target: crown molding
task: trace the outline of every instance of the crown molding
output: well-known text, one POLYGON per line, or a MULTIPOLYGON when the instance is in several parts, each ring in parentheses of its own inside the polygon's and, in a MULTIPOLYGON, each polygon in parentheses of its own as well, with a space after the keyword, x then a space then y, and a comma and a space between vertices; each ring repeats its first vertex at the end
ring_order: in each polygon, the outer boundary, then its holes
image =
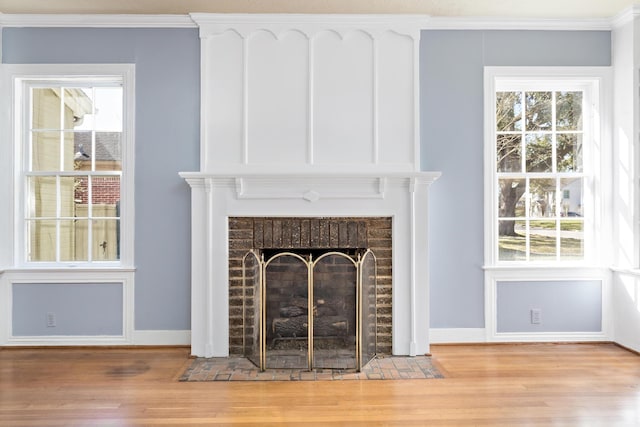
POLYGON ((339 24, 371 27, 402 24, 428 30, 503 30, 608 31, 623 25, 640 15, 640 5, 635 5, 610 18, 584 19, 533 19, 474 17, 435 17, 427 15, 361 14, 252 14, 196 13, 181 15, 109 14, 0 14, 0 27, 7 27, 130 28, 196 28, 208 25, 230 25, 239 23, 253 25, 268 22, 272 24, 312 24, 321 25, 330 21, 333 26, 339 24))
POLYGON ((632 22, 635 18, 640 16, 640 5, 635 4, 625 9, 611 19, 611 23, 612 29, 620 28, 628 23, 632 22))
POLYGON ((432 17, 428 22, 427 29, 432 30, 526 30, 555 31, 609 31, 612 27, 612 21, 606 18, 598 19, 533 19, 477 17, 432 17))
POLYGON ((188 15, 173 15, 109 14, 4 14, 0 13, 0 26, 5 27, 78 27, 101 28, 197 28, 197 26, 188 15))
POLYGON ((210 23, 231 25, 244 24, 254 24, 258 25, 263 23, 293 25, 302 24, 318 24, 337 25, 344 24, 350 27, 357 26, 387 26, 399 23, 405 23, 409 25, 423 26, 430 16, 422 14, 307 14, 285 13, 191 13, 189 16, 197 23, 210 23))
POLYGON ((253 32, 261 30, 271 31, 276 37, 282 32, 294 29, 303 33, 309 37, 318 32, 329 30, 342 34, 357 29, 374 34, 378 31, 392 30, 400 34, 410 35, 415 39, 419 38, 419 31, 426 28, 430 17, 426 15, 384 14, 296 14, 280 13, 276 14, 248 13, 233 14, 217 13, 193 13, 189 15, 200 29, 201 37, 217 35, 229 30, 235 31, 244 37, 253 32))

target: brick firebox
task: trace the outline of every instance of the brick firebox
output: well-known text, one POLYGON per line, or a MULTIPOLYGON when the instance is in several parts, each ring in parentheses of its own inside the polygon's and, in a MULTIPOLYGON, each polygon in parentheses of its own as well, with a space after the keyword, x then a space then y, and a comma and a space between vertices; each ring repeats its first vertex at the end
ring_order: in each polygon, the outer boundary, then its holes
POLYGON ((392 352, 392 219, 388 217, 296 217, 230 217, 229 222, 229 352, 233 355, 241 355, 243 340, 243 296, 242 259, 250 249, 332 249, 367 248, 373 251, 377 259, 377 354, 390 355, 392 352))

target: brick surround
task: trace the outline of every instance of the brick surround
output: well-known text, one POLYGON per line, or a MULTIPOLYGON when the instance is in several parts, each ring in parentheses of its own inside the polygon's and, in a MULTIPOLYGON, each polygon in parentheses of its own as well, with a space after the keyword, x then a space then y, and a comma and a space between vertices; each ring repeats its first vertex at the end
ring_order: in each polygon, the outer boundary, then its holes
POLYGON ((266 217, 230 217, 229 224, 229 354, 242 355, 243 292, 242 273, 242 259, 250 249, 340 249, 367 248, 373 251, 377 259, 377 312, 378 324, 377 328, 378 354, 387 355, 392 354, 392 222, 390 217, 324 217, 320 218, 266 217))

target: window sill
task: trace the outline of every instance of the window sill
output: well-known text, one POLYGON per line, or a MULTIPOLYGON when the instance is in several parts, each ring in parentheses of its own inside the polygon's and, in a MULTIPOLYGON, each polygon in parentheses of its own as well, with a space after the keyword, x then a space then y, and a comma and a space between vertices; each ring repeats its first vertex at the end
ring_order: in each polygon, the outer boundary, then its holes
POLYGON ((636 268, 627 268, 615 267, 611 267, 611 271, 615 273, 631 276, 638 277, 640 277, 640 269, 636 268))
POLYGON ((94 267, 80 266, 75 267, 69 266, 22 266, 24 267, 6 268, 0 271, 0 273, 18 273, 16 274, 25 273, 131 273, 136 271, 136 267, 114 266, 98 266, 94 267))
POLYGON ((598 270, 598 271, 611 269, 607 266, 600 266, 589 264, 552 264, 546 263, 544 264, 524 264, 502 265, 485 265, 481 268, 486 271, 503 271, 526 270, 538 271, 541 270, 564 270, 562 271, 571 270, 598 270))

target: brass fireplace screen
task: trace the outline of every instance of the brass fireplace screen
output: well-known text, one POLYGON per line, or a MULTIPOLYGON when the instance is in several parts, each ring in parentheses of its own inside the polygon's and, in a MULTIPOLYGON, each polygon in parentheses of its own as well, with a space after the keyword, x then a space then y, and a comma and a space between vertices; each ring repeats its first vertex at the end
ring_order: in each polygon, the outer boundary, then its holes
POLYGON ((253 249, 243 257, 243 343, 244 355, 262 370, 290 368, 295 369, 336 369, 360 371, 376 354, 377 313, 376 308, 376 258, 372 251, 367 249, 278 251, 253 249))

